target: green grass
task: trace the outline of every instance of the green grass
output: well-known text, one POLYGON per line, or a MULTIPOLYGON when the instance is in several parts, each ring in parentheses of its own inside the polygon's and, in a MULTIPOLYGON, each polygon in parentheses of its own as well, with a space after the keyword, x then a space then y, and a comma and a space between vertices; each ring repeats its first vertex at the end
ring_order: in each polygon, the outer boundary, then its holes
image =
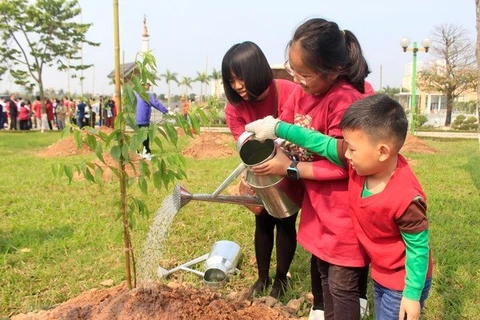
MULTIPOLYGON (((92 288, 98 288, 103 280, 113 279, 116 284, 124 280, 122 225, 116 218, 118 211, 114 205, 118 195, 116 183, 107 183, 101 188, 84 181, 76 181, 70 186, 66 179, 55 180, 51 172, 51 165, 58 162, 73 163, 86 159, 94 159, 91 155, 62 158, 39 158, 35 154, 61 138, 58 133, 16 133, 0 132, 0 204, 0 318, 23 312, 49 308, 92 288)), ((428 213, 431 231, 431 243, 435 264, 433 285, 427 304, 425 319, 480 319, 480 256, 478 252, 480 237, 480 154, 477 140, 432 140, 423 140, 439 151, 434 154, 405 154, 415 161, 414 169, 423 185, 428 197, 428 213)), ((224 293, 248 288, 256 279, 253 245, 254 218, 243 206, 192 201, 179 211, 169 231, 163 250, 162 266, 168 269, 209 252, 214 242, 223 239, 237 242, 242 250, 241 272, 219 289, 224 293)), ((239 157, 202 160, 187 159, 188 180, 180 182, 192 193, 211 193, 240 163, 239 157)), ((299 246, 291 269, 293 287, 284 301, 301 295, 310 290, 309 269, 309 255, 299 246)), ((153 217, 136 216, 133 239, 138 255, 153 217)), ((150 195, 144 198, 150 210, 155 213, 168 191, 158 191, 151 189, 150 195)), ((172 277, 201 286, 202 280, 193 274, 179 271, 172 277)), ((184 137, 179 143, 185 147, 189 139, 184 137)), ((131 189, 136 195, 142 196, 137 189, 131 189)), ((196 268, 203 270, 200 263, 196 268)))

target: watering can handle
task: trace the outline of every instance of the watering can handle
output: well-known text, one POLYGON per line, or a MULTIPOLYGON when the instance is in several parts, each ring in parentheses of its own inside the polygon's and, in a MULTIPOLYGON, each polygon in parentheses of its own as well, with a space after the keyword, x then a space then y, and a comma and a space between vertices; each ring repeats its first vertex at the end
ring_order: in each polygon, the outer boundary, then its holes
POLYGON ((245 164, 243 162, 238 165, 238 166, 226 179, 212 194, 213 197, 216 197, 241 174, 246 168, 245 164))

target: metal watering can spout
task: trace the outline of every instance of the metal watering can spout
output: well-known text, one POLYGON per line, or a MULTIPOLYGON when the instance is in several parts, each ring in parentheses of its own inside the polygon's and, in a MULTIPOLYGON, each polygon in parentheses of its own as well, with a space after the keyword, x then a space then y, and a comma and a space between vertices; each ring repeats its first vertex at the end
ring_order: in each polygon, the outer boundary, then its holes
POLYGON ((232 196, 205 194, 193 194, 188 191, 180 185, 176 185, 174 192, 174 198, 176 198, 177 205, 179 209, 186 205, 192 200, 210 202, 224 203, 244 205, 251 206, 263 206, 263 202, 259 199, 254 197, 248 196, 232 196))

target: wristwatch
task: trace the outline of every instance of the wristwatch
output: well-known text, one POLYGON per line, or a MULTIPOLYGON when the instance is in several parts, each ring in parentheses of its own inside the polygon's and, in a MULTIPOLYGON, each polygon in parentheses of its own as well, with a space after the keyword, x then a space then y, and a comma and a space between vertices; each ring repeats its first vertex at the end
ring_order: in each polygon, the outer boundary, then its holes
POLYGON ((288 179, 295 180, 299 180, 300 178, 298 167, 297 169, 298 161, 293 161, 287 169, 287 173, 286 175, 288 179))

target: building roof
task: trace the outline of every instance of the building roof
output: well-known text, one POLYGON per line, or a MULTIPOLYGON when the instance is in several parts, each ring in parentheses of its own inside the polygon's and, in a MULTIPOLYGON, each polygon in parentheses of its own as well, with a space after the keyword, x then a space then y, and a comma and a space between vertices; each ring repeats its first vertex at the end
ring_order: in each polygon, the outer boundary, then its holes
MULTIPOLYGON (((136 64, 135 62, 131 62, 129 63, 121 64, 120 67, 120 77, 123 78, 127 77, 135 70, 136 64)), ((115 68, 114 70, 110 72, 107 76, 108 78, 113 79, 115 76, 115 68)))

